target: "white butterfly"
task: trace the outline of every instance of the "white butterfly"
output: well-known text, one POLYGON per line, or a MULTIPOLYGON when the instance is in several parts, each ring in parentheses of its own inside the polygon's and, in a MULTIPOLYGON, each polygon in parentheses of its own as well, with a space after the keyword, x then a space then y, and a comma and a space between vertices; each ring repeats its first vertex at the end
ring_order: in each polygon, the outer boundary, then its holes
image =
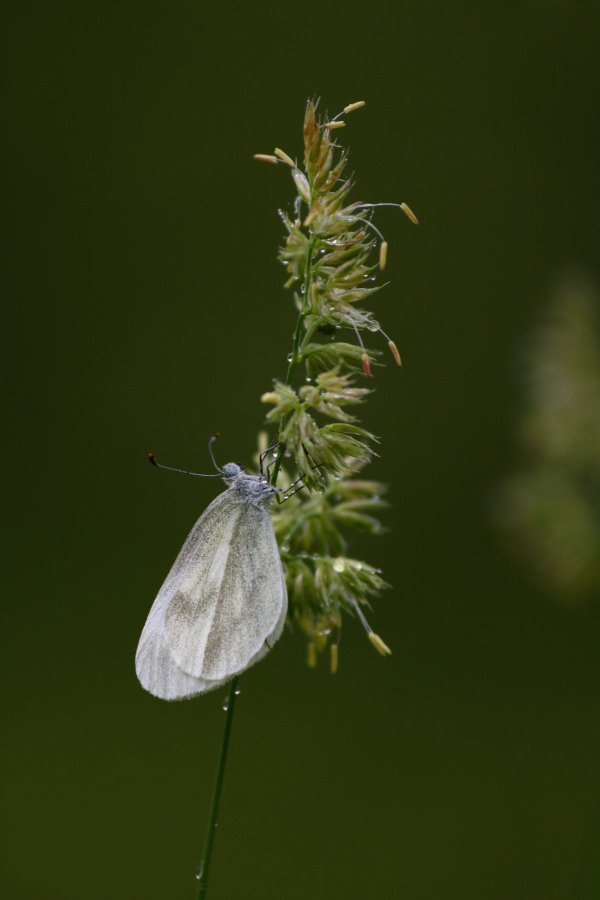
POLYGON ((136 673, 143 687, 153 695, 166 700, 176 700, 195 696, 218 687, 262 658, 281 635, 287 614, 287 592, 281 560, 268 505, 280 493, 262 474, 262 455, 260 476, 248 475, 234 462, 217 469, 228 486, 205 510, 192 529, 153 604, 141 635, 136 654, 136 673))

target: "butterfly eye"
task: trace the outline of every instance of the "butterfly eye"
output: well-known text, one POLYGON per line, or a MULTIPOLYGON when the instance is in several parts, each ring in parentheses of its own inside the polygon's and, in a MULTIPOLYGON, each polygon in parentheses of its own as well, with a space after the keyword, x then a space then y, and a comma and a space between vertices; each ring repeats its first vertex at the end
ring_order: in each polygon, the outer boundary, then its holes
POLYGON ((227 479, 235 479, 243 471, 241 466, 233 462, 229 462, 224 465, 220 473, 227 479))

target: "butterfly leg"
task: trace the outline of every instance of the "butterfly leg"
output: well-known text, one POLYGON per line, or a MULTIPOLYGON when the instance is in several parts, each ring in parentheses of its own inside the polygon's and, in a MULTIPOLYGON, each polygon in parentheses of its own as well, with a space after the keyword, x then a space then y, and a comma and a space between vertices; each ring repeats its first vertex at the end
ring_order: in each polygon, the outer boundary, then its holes
MULTIPOLYGON (((279 446, 278 440, 259 454, 259 473, 261 477, 264 477, 264 461, 270 453, 274 450, 279 446)), ((270 481, 270 469, 274 462, 271 462, 266 468, 267 476, 267 480, 270 481)))
POLYGON ((288 488, 284 490, 280 489, 276 489, 276 493, 275 496, 278 504, 281 505, 292 497, 296 493, 307 486, 302 482, 304 477, 301 473, 298 478, 288 486, 288 488))

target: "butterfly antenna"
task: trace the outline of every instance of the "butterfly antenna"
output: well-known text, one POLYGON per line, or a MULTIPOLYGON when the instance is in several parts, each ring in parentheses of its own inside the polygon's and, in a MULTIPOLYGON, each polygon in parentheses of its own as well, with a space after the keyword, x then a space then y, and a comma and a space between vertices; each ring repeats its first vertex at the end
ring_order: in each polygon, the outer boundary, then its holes
POLYGON ((213 451, 213 445, 216 440, 220 438, 220 432, 215 432, 210 438, 208 444, 208 448, 211 459, 216 469, 219 474, 223 474, 223 470, 217 465, 213 451))
POLYGON ((157 461, 152 452, 151 451, 148 455, 149 462, 157 468, 179 473, 189 475, 195 477, 219 477, 221 473, 220 471, 216 474, 206 474, 193 472, 179 468, 165 465, 162 464, 157 461))

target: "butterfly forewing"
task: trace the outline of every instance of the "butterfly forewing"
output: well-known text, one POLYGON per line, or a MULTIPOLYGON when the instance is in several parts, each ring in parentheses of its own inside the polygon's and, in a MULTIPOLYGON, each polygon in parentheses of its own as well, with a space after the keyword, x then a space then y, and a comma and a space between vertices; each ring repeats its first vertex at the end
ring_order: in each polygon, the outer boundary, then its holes
POLYGON ((166 642, 176 662, 183 671, 196 678, 217 681, 230 677, 261 656, 265 641, 276 634, 287 606, 287 598, 279 553, 270 516, 265 508, 248 502, 234 491, 225 491, 209 507, 197 523, 194 544, 187 548, 185 571, 171 583, 176 587, 166 610, 164 624, 166 642))

